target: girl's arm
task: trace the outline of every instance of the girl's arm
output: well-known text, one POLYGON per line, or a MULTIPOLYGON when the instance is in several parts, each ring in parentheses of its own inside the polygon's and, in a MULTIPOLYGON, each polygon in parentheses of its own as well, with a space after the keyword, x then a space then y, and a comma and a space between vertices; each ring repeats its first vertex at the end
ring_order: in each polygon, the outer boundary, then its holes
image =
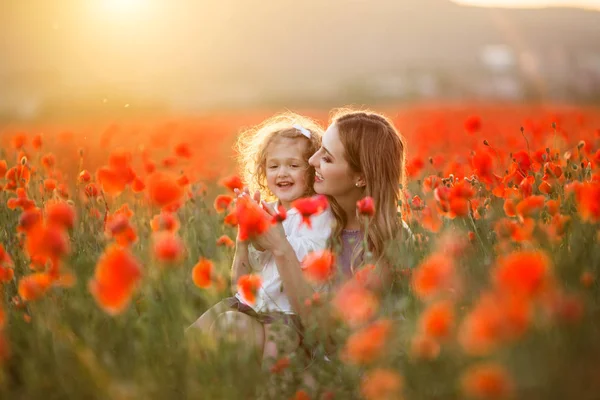
POLYGON ((237 240, 236 243, 236 247, 233 262, 232 264, 231 277, 232 290, 235 294, 237 291, 237 283, 240 277, 246 274, 251 273, 249 258, 248 243, 237 240))

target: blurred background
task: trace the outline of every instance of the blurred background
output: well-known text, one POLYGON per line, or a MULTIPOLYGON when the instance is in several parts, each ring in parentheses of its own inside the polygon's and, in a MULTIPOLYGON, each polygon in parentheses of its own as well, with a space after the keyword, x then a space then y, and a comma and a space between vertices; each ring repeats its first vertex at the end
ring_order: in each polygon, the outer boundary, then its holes
POLYGON ((410 103, 440 101, 546 102, 600 104, 600 0, 574 1, 512 0, 300 0, 2 0, 0 7, 0 121, 28 121, 96 116, 214 112, 219 109, 238 109, 278 107, 326 107, 354 103, 410 103))

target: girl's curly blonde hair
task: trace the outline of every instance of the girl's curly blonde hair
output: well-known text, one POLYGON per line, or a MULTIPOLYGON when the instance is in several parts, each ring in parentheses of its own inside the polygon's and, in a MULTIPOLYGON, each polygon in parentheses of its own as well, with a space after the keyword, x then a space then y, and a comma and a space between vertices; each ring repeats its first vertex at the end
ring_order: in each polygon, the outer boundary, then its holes
MULTIPOLYGON (((271 117, 259 124, 242 132, 238 137, 235 148, 237 153, 242 175, 251 192, 259 190, 262 197, 268 200, 274 200, 274 195, 267 187, 266 172, 267 149, 274 139, 283 137, 307 141, 308 145, 303 157, 306 162, 320 147, 323 130, 316 122, 311 119, 292 112, 286 112, 271 117), (310 132, 310 138, 305 137, 294 125, 302 127, 310 132)), ((304 196, 309 196, 314 194, 312 182, 314 182, 314 168, 310 166, 306 170, 308 186, 304 196)))

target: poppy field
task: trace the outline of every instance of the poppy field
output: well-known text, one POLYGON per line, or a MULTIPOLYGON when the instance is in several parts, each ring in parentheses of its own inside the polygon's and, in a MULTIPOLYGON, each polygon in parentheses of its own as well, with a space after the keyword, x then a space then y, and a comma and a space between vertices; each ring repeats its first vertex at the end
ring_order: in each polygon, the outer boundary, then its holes
MULTIPOLYGON (((305 304, 330 320, 328 336, 336 343, 336 352, 325 354, 316 326, 306 326, 305 343, 314 350, 285 354, 259 367, 257 355, 244 342, 225 336, 220 339, 184 331, 205 311, 238 287, 251 300, 261 282, 251 275, 231 283, 230 272, 238 226, 251 238, 257 223, 246 217, 254 205, 234 201, 233 188, 242 187, 232 148, 239 131, 273 115, 266 111, 213 114, 206 116, 10 125, 0 128, 0 395, 2 399, 338 399, 595 399, 600 391, 600 311, 598 276, 600 269, 600 109, 577 107, 486 104, 428 105, 408 107, 390 106, 379 109, 391 118, 407 142, 406 174, 408 183, 398 213, 411 229, 410 238, 389 245, 393 282, 378 282, 372 264, 359 267, 353 278, 305 300, 305 304)), ((335 278, 335 257, 314 255, 304 262, 307 278, 322 283, 335 278)), ((299 111, 326 125, 328 111, 299 111)), ((368 220, 370 210, 361 210, 368 220)))

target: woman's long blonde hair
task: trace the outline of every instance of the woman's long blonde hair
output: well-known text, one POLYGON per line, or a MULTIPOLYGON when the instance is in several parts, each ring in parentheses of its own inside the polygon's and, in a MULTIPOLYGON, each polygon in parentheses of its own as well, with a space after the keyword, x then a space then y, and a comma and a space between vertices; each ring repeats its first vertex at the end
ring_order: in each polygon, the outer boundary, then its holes
MULTIPOLYGON (((397 131, 390 120, 380 114, 369 111, 358 111, 350 109, 338 109, 334 113, 330 122, 336 124, 345 153, 345 158, 353 171, 362 174, 365 180, 364 195, 372 197, 375 205, 375 215, 369 224, 367 237, 368 247, 374 260, 378 260, 385 256, 385 247, 390 240, 398 238, 401 232, 402 222, 398 214, 398 206, 405 183, 405 140, 397 131)), ((347 216, 334 199, 330 197, 330 206, 336 221, 332 234, 333 241, 339 242, 344 227, 347 221, 347 216)))
POLYGON ((261 191, 261 196, 267 200, 274 200, 274 196, 268 188, 266 178, 266 170, 267 150, 270 144, 277 138, 281 137, 304 140, 309 142, 303 158, 307 163, 307 189, 304 197, 314 194, 313 184, 314 180, 314 168, 308 165, 309 158, 320 148, 323 129, 311 119, 292 112, 285 112, 271 117, 261 123, 242 132, 238 137, 235 148, 238 155, 238 160, 243 178, 252 193, 257 190, 261 191), (303 135, 299 129, 293 126, 302 127, 310 132, 310 139, 303 135))

